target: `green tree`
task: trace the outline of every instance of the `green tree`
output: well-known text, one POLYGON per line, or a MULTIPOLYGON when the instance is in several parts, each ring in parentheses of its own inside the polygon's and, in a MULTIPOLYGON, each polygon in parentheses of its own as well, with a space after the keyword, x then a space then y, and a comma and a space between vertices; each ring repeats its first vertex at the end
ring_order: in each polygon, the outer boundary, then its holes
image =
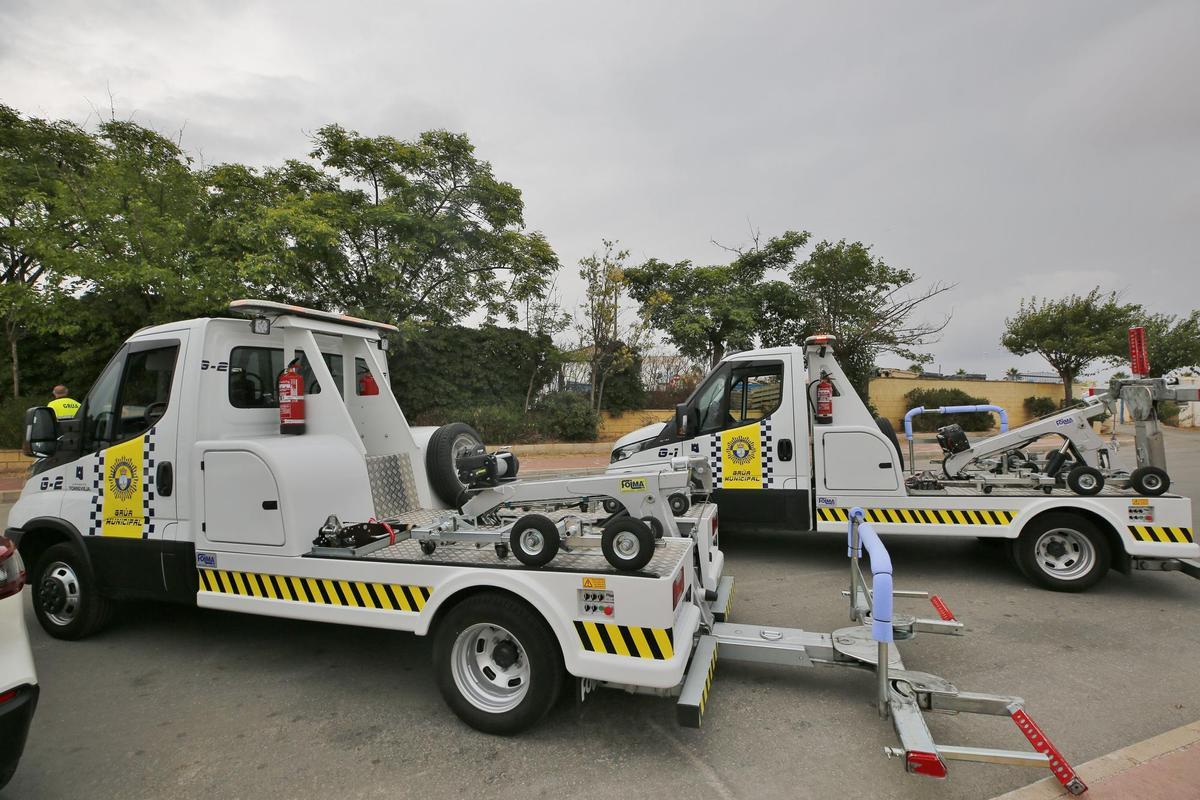
POLYGON ((735 250, 731 262, 723 265, 695 266, 689 261, 666 263, 655 258, 624 272, 631 297, 639 302, 650 324, 662 331, 683 355, 716 365, 728 350, 751 348, 761 326, 762 282, 770 271, 785 269, 794 264, 797 251, 806 244, 810 236, 807 232, 789 231, 761 245, 756 241, 748 250, 735 250))
POLYGON ((1005 348, 1017 355, 1036 353, 1042 356, 1060 376, 1064 385, 1064 403, 1073 402, 1073 382, 1093 364, 1118 362, 1127 349, 1127 329, 1140 312, 1139 306, 1123 303, 1116 292, 1103 293, 1098 286, 1085 295, 1074 295, 1056 300, 1033 298, 1022 300, 1017 313, 1005 321, 1005 330, 1000 341, 1005 348))
POLYGON ((1020 370, 1016 367, 1010 367, 1005 373, 1003 380, 1008 381, 1019 381, 1021 375, 1020 370))
POLYGON ((275 241, 290 251, 286 256, 309 301, 399 323, 415 316, 444 324, 459 321, 482 308, 490 320, 500 315, 516 323, 520 301, 543 295, 549 278, 558 267, 557 258, 542 234, 525 232, 521 194, 515 187, 494 177, 490 164, 477 158, 467 135, 429 131, 409 142, 387 136, 367 137, 331 124, 315 133, 311 155, 320 168, 291 162, 272 177, 283 182, 282 204, 270 210, 275 241))
POLYGON ((1200 310, 1196 310, 1181 318, 1173 315, 1157 314, 1150 316, 1145 322, 1151 376, 1163 376, 1176 370, 1195 369, 1200 365, 1200 310))
POLYGON ((576 328, 580 338, 580 349, 588 363, 591 408, 597 411, 603 407, 605 386, 611 376, 629 369, 637 358, 647 328, 642 319, 629 323, 622 320, 628 313, 621 307, 626 289, 626 262, 630 253, 613 240, 602 240, 603 252, 580 259, 579 274, 584 283, 584 298, 577 315, 576 328))
POLYGON ((94 165, 99 152, 91 136, 71 123, 23 117, 13 109, 0 103, 0 311, 7 343, 13 397, 21 393, 19 341, 31 329, 46 329, 50 320, 54 300, 59 296, 61 284, 73 271, 72 254, 81 247, 84 234, 76 214, 75 191, 94 165))
POLYGON ((916 349, 933 343, 949 321, 949 314, 938 322, 913 321, 912 316, 921 305, 951 289, 951 285, 934 284, 925 290, 912 291, 918 277, 911 270, 892 267, 871 254, 870 245, 842 240, 834 244, 824 240, 815 246, 809 258, 792 268, 788 281, 772 281, 764 287, 760 329, 763 346, 801 343, 807 337, 821 332, 835 335, 838 360, 856 390, 866 400, 877 357, 888 352, 920 364, 932 359, 916 349))

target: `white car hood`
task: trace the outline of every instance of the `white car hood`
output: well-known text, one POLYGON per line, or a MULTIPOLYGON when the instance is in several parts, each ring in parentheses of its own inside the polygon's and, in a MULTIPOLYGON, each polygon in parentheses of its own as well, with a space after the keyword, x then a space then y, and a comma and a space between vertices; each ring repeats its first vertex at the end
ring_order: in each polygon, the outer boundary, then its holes
POLYGON ((613 445, 612 450, 616 450, 627 445, 656 437, 666 428, 667 422, 659 422, 650 424, 629 433, 619 438, 613 445))

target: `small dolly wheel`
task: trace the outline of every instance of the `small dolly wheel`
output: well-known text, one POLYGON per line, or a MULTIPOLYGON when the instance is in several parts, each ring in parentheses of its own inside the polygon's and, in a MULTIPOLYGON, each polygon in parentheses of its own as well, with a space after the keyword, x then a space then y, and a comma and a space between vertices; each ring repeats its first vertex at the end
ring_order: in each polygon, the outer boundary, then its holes
POLYGON ((1158 467, 1146 466, 1134 470, 1130 477, 1130 484, 1138 493, 1147 496, 1159 496, 1169 490, 1170 480, 1166 472, 1158 467))
POLYGON ((1088 496, 1097 495, 1104 487, 1104 477, 1098 469, 1085 465, 1078 465, 1071 469, 1067 476, 1066 481, 1069 488, 1078 495, 1088 496))
POLYGON ((604 527, 601 539, 601 547, 606 560, 615 568, 622 571, 637 571, 644 567, 652 558, 655 545, 654 535, 651 529, 639 519, 631 517, 621 517, 610 522, 604 527))
POLYGON ((503 542, 497 542, 495 545, 495 550, 497 557, 501 560, 506 560, 510 553, 508 544, 503 542))
POLYGON ((671 511, 674 516, 682 516, 689 509, 691 504, 689 498, 685 495, 681 493, 676 493, 669 496, 668 501, 671 511))
POLYGON ((429 556, 433 555, 437 547, 437 543, 429 540, 420 540, 419 545, 421 550, 424 555, 429 556))
POLYGON ((624 507, 616 500, 611 498, 607 498, 602 501, 602 506, 605 512, 611 515, 616 513, 624 507))
POLYGON ((656 540, 662 538, 664 534, 664 528, 662 523, 656 518, 652 516, 647 516, 640 518, 650 529, 656 540))
POLYGON ((549 518, 539 514, 527 514, 517 520, 510 531, 509 546, 518 560, 527 566, 536 567, 544 566, 552 560, 559 550, 560 536, 557 526, 549 518))

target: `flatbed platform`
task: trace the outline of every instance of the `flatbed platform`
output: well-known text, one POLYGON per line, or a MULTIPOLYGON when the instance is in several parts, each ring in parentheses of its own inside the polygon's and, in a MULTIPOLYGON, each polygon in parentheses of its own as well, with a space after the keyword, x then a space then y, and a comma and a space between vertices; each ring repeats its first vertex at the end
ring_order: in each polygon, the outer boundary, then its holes
MULTIPOLYGON (((1049 497, 1069 497, 1076 498, 1081 496, 1069 489, 1055 487, 1048 495, 1044 490, 1027 487, 993 487, 989 494, 975 487, 948 486, 938 490, 908 490, 909 496, 934 497, 976 497, 989 496, 1026 497, 1030 496, 1049 497)), ((1126 489, 1105 486, 1101 491, 1090 497, 1106 498, 1124 498, 1145 497, 1132 489, 1126 489)), ((1167 493, 1150 499, 1167 498, 1181 498, 1179 494, 1167 493)))

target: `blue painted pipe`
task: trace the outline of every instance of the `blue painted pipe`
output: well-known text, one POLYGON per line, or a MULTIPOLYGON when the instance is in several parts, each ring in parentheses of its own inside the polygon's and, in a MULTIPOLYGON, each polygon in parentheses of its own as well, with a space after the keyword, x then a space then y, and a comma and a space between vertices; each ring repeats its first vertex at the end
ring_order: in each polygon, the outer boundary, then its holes
POLYGON ((889 643, 895 640, 892 626, 893 616, 893 578, 890 557, 882 541, 871 525, 865 522, 865 514, 862 508, 854 507, 849 513, 848 544, 852 555, 861 556, 864 547, 869 558, 872 577, 872 636, 875 641, 889 643), (860 546, 858 552, 853 551, 854 539, 853 533, 856 523, 858 529, 860 546))
POLYGON ((911 409, 906 413, 904 421, 905 438, 911 442, 913 439, 912 418, 920 414, 929 413, 947 414, 964 413, 991 412, 997 413, 1000 418, 1000 433, 1008 432, 1008 417, 1004 408, 994 405, 966 405, 962 406, 945 406, 934 409, 927 409, 922 406, 911 409))

